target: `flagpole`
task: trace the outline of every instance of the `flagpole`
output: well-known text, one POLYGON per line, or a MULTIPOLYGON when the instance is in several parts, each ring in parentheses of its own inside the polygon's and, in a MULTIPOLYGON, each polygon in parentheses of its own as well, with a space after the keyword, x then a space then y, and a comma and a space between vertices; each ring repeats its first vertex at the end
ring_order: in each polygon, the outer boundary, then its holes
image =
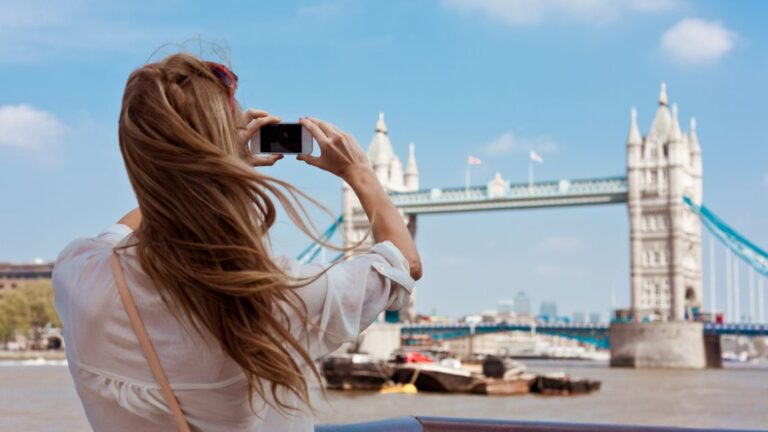
POLYGON ((465 190, 468 191, 470 186, 470 169, 471 165, 468 163, 465 170, 465 190))
POLYGON ((532 161, 529 161, 529 173, 528 186, 529 190, 532 190, 534 175, 533 170, 534 170, 532 161))

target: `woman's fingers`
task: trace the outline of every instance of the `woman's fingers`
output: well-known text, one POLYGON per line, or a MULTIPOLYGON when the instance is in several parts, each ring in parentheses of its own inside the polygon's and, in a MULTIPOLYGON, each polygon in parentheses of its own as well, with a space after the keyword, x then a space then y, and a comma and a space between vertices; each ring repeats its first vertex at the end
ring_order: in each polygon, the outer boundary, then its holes
POLYGON ((311 121, 319 126, 319 127, 327 137, 332 138, 340 134, 334 129, 331 125, 324 121, 320 119, 314 118, 310 118, 310 122, 311 121))
POLYGON ((322 145, 329 141, 328 137, 318 125, 311 119, 306 116, 299 121, 310 133, 315 139, 321 147, 322 151, 322 145))
POLYGON ((243 144, 247 141, 261 128, 265 125, 270 124, 276 124, 281 122, 281 118, 274 116, 268 115, 260 116, 249 121, 245 128, 239 131, 239 138, 243 144))
POLYGON ((322 164, 321 158, 307 154, 300 154, 295 158, 298 160, 303 161, 308 164, 316 167, 320 167, 322 164))
POLYGON ((252 155, 250 159, 251 166, 258 167, 271 166, 275 164, 279 160, 285 156, 282 154, 273 154, 265 157, 263 157, 252 155))
POLYGON ((244 124, 246 124, 255 119, 268 116, 269 115, 268 111, 251 108, 242 113, 241 118, 244 124))
POLYGON ((333 124, 320 119, 314 119, 320 122, 322 126, 329 129, 334 133, 342 137, 346 137, 348 135, 337 126, 333 124))

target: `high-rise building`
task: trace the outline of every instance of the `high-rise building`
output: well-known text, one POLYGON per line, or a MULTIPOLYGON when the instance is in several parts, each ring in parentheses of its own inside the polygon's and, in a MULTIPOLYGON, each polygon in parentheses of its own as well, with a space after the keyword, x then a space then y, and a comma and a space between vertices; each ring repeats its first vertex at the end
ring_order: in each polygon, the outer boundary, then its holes
POLYGON ((574 312, 573 315, 573 323, 579 324, 581 323, 585 323, 586 319, 585 313, 583 312, 574 312))
POLYGON ((592 312, 594 313, 590 313, 589 319, 590 323, 594 323, 593 324, 602 322, 601 321, 601 313, 597 312, 592 312))
POLYGON ((514 314, 514 300, 500 300, 498 306, 497 311, 497 315, 499 319, 510 319, 514 314))
POLYGON ((546 321, 552 322, 557 320, 558 316, 556 303, 553 301, 543 301, 540 306, 539 318, 546 321))
POLYGON ((524 291, 519 291, 515 297, 514 302, 513 308, 516 315, 521 316, 531 316, 531 306, 530 299, 524 291))

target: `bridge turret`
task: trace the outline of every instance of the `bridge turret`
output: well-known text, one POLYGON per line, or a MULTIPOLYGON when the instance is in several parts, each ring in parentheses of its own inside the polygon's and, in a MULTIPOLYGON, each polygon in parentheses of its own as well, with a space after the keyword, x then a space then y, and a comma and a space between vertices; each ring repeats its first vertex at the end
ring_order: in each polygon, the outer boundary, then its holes
POLYGON ((697 123, 695 118, 691 118, 690 123, 689 145, 690 155, 690 161, 694 183, 694 190, 692 198, 698 205, 701 205, 703 197, 702 182, 703 171, 701 149, 698 139, 697 132, 697 123))
POLYGON ((414 143, 409 143, 409 154, 406 168, 404 177, 405 189, 408 191, 417 191, 419 188, 419 173, 416 161, 415 154, 415 147, 414 143))
POLYGON ((390 165, 394 157, 394 152, 388 136, 388 132, 386 124, 384 120, 384 113, 380 112, 376 126, 375 133, 370 143, 368 150, 368 157, 381 184, 387 188, 389 184, 389 177, 390 165))
POLYGON ((697 134, 697 122, 695 117, 690 118, 690 127, 689 140, 690 150, 692 154, 701 154, 701 150, 697 134))
MULTIPOLYGON (((666 142, 672 125, 672 117, 668 105, 668 101, 666 89, 666 84, 662 82, 659 100, 659 105, 653 120, 646 144, 647 147, 656 147, 666 142)), ((654 153, 651 157, 658 156, 654 153)), ((646 154, 646 158, 650 155, 646 154)))
POLYGON ((696 173, 696 156, 691 147, 695 136, 690 138, 681 131, 676 104, 670 111, 666 85, 662 83, 658 101, 658 107, 648 135, 637 145, 638 133, 632 124, 627 142, 628 206, 630 221, 632 308, 636 319, 667 320, 681 320, 691 316, 692 308, 700 306, 701 298, 701 259, 700 255, 701 227, 694 215, 683 205, 682 198, 684 194, 693 197, 700 194, 700 178, 696 173))
POLYGON ((642 137, 639 131, 637 123, 637 111, 635 107, 632 107, 631 112, 631 119, 630 128, 627 140, 627 146, 638 146, 642 145, 642 137))
POLYGON ((391 162, 389 174, 389 188, 394 191, 402 191, 404 188, 404 180, 403 169, 402 164, 398 156, 395 155, 391 162))

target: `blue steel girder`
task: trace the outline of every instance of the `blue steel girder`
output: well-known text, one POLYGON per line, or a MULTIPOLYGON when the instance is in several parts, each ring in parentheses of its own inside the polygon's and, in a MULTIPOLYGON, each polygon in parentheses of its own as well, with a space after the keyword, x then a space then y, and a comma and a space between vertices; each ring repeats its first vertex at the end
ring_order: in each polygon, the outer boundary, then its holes
POLYGON ((684 195, 683 200, 686 205, 699 216, 704 226, 723 244, 758 272, 764 276, 768 277, 768 253, 753 243, 737 232, 718 217, 704 205, 700 206, 694 203, 690 197, 684 195))
POLYGON ((430 335, 437 340, 448 340, 476 335, 510 331, 531 332, 533 327, 536 333, 573 339, 607 349, 609 345, 608 324, 585 324, 581 325, 551 324, 534 325, 501 323, 502 324, 482 324, 473 326, 469 325, 415 325, 405 326, 400 330, 403 336, 422 334, 430 335))
POLYGON ((728 323, 724 324, 706 323, 704 325, 704 333, 708 335, 736 335, 753 337, 757 336, 768 337, 768 324, 744 324, 728 323))
POLYGON ((436 188, 411 192, 391 192, 390 196, 394 204, 406 214, 420 214, 531 208, 589 205, 623 203, 627 201, 627 178, 622 176, 613 177, 537 182, 532 184, 522 183, 512 184, 508 182, 501 187, 490 189, 486 186, 443 188, 436 188))

